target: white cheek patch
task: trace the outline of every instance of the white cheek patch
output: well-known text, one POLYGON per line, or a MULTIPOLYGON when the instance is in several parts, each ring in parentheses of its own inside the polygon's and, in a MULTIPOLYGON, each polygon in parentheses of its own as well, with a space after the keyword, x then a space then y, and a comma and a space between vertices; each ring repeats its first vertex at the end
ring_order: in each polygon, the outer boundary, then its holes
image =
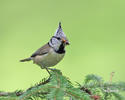
POLYGON ((52 41, 51 41, 53 45, 57 44, 58 42, 59 41, 55 38, 52 38, 52 41))
POLYGON ((52 48, 56 51, 58 51, 59 48, 61 44, 61 41, 55 38, 52 38, 49 43, 51 47, 54 47, 52 48))

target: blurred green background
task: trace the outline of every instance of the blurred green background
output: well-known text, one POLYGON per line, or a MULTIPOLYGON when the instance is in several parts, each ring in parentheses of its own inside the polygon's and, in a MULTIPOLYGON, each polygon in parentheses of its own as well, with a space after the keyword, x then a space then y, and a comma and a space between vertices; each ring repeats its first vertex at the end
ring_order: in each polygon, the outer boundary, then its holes
POLYGON ((109 81, 110 74, 113 70, 115 72, 115 76, 113 77, 113 81, 125 81, 125 29, 125 0, 0 0, 0 90, 9 91, 13 91, 17 89, 25 89, 38 82, 49 74, 45 70, 41 70, 38 66, 32 63, 33 62, 20 63, 19 60, 25 58, 29 56, 36 50, 43 45, 48 42, 48 41, 55 32, 58 26, 58 22, 61 21, 62 23, 63 30, 67 36, 71 44, 71 45, 66 47, 67 52, 65 57, 59 64, 54 67, 62 70, 63 74, 67 76, 74 82, 76 81, 82 83, 84 78, 87 74, 96 74, 102 76, 105 80, 109 81))

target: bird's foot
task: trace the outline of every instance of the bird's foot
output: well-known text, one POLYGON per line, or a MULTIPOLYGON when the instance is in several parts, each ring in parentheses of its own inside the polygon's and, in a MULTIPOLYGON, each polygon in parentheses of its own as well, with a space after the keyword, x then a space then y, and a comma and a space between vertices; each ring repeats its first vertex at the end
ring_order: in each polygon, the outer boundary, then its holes
POLYGON ((47 68, 52 71, 56 71, 58 69, 54 68, 47 68))

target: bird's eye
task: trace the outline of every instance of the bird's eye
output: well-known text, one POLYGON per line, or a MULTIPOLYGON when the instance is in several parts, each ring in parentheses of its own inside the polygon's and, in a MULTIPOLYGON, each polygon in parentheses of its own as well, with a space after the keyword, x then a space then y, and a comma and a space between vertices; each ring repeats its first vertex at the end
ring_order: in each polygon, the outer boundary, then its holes
POLYGON ((61 38, 57 37, 58 40, 61 40, 61 38))
POLYGON ((54 36, 51 38, 56 38, 57 40, 61 40, 61 38, 59 37, 54 36))

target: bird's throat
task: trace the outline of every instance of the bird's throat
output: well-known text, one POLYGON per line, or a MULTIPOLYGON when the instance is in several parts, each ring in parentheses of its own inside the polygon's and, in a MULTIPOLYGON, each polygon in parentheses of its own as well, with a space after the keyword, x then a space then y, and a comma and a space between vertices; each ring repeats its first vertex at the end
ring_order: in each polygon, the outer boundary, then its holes
POLYGON ((60 54, 66 53, 65 52, 65 47, 63 43, 62 43, 59 48, 56 52, 60 54))

